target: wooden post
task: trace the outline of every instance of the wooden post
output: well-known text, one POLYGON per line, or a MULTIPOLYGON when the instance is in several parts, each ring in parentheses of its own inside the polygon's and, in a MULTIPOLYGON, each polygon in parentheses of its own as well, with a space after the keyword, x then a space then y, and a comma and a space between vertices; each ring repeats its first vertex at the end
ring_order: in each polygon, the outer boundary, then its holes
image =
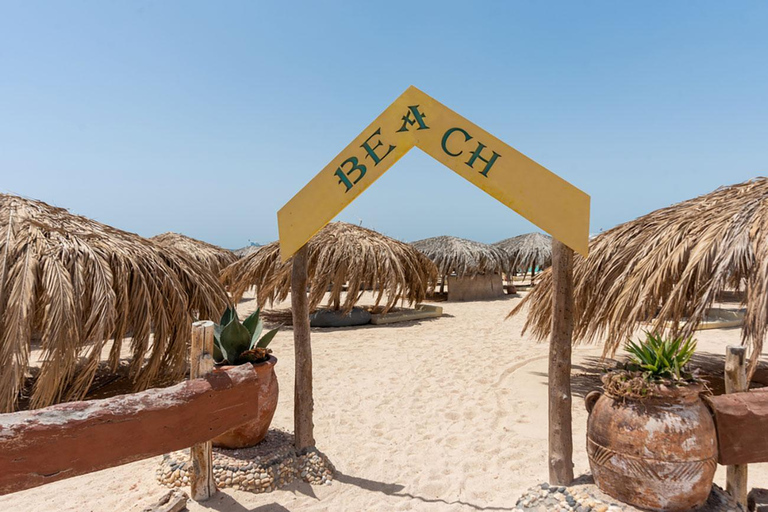
MULTIPOLYGON (((213 473, 212 452, 212 441, 201 443, 193 445, 190 449, 190 454, 192 466, 190 474, 191 498, 196 501, 205 501, 217 492, 213 473)), ((214 326, 213 321, 200 321, 192 323, 192 332, 190 356, 190 380, 203 377, 213 370, 214 364, 213 358, 214 326)), ((201 416, 200 421, 205 422, 206 418, 201 416)))
POLYGON ((549 355, 548 385, 549 389, 549 482, 554 485, 570 485, 574 478, 572 457, 573 447, 572 435, 571 386, 570 382, 573 322, 573 250, 553 238, 553 277, 552 324, 549 355))
MULTIPOLYGON (((746 348, 742 346, 737 346, 729 345, 726 350, 725 371, 724 379, 726 393, 734 393, 747 391, 748 387, 745 362, 746 358, 746 348)), ((748 465, 744 464, 727 466, 726 481, 726 490, 741 504, 745 507, 747 506, 748 480, 748 465)))
POLYGON ((305 245, 294 254, 292 264, 291 299, 295 354, 295 386, 294 409, 294 424, 295 446, 297 450, 303 450, 315 445, 313 434, 313 401, 312 378, 312 360, 309 313, 307 290, 308 247, 305 245))

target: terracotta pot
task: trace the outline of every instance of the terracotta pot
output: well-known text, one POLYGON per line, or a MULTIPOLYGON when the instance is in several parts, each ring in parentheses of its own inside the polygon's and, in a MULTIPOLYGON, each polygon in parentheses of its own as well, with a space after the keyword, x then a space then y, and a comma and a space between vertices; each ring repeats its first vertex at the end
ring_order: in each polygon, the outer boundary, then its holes
MULTIPOLYGON (((252 364, 258 375, 259 383, 257 402, 259 413, 256 419, 224 433, 212 440, 214 446, 232 449, 252 446, 263 440, 267 433, 276 409, 278 400, 278 381, 274 369, 277 359, 271 355, 268 360, 264 362, 252 364)), ((217 367, 214 371, 227 369, 235 367, 226 365, 217 367)), ((244 403, 242 407, 251 407, 252 403, 244 403)))
POLYGON ((660 511, 686 511, 704 503, 710 494, 717 461, 717 442, 714 422, 707 408, 699 397, 704 387, 700 385, 667 388, 660 397, 640 400, 614 397, 594 391, 585 398, 589 416, 587 430, 587 449, 592 473, 599 488, 616 499, 637 507, 660 511))

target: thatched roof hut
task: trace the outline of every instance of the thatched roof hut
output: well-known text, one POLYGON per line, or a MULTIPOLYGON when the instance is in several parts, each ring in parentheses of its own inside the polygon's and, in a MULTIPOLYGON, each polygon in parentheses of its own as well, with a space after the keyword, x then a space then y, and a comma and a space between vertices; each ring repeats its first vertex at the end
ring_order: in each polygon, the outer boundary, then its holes
MULTIPOLYGON (((652 330, 663 331, 666 325, 673 325, 672 334, 690 335, 705 318, 707 310, 724 290, 746 287, 745 302, 747 311, 742 333, 743 342, 752 346, 751 362, 754 369, 768 326, 768 178, 759 178, 744 183, 718 189, 711 193, 658 210, 605 232, 591 240, 589 258, 576 256, 574 263, 574 339, 579 340, 605 339, 605 353, 612 354, 640 326, 648 322, 652 330)), ((550 334, 552 281, 551 271, 546 271, 535 288, 511 314, 515 314, 525 307, 529 310, 526 325, 538 338, 546 338, 550 334)))
POLYGON ((117 369, 123 337, 130 336, 133 355, 130 371, 137 389, 146 388, 160 375, 179 377, 184 371, 193 312, 201 318, 217 318, 228 301, 225 291, 210 272, 179 252, 165 249, 137 235, 119 230, 38 201, 0 194, 0 413, 14 410, 27 373, 31 340, 39 337, 44 359, 32 391, 30 406, 39 407, 84 396, 96 373, 104 344, 110 339, 115 339, 108 362, 117 369))
POLYGON ((497 242, 493 246, 499 249, 504 253, 506 260, 505 262, 506 270, 510 273, 522 272, 524 277, 530 271, 532 278, 534 277, 537 269, 542 270, 551 266, 552 256, 552 240, 551 236, 544 234, 535 232, 520 235, 497 242))
POLYGON ((182 234, 171 232, 167 232, 156 236, 149 239, 162 246, 182 251, 210 270, 217 276, 220 274, 223 269, 235 261, 237 257, 233 252, 215 245, 186 236, 182 234))
POLYGON ((232 251, 237 258, 241 258, 249 255, 258 250, 264 246, 257 244, 251 244, 232 251))
MULTIPOLYGON (((412 303, 424 300, 430 282, 436 279, 436 268, 429 259, 408 245, 369 229, 342 222, 335 222, 327 225, 308 242, 309 308, 316 309, 326 293, 330 291, 329 305, 333 308, 349 312, 360 299, 359 290, 372 289, 376 295, 375 305, 379 305, 386 295, 386 311, 402 300, 412 303), (345 288, 350 291, 342 298, 345 288)), ((241 259, 229 266, 222 275, 222 280, 228 287, 234 299, 238 301, 250 286, 257 286, 257 300, 260 305, 271 302, 284 300, 290 292, 291 278, 291 261, 281 262, 279 245, 276 241, 241 259)))
POLYGON ((411 245, 423 253, 435 263, 442 278, 441 283, 448 283, 448 300, 475 300, 500 296, 504 293, 500 274, 505 270, 505 256, 499 249, 487 244, 450 236, 439 236, 413 242, 411 245))

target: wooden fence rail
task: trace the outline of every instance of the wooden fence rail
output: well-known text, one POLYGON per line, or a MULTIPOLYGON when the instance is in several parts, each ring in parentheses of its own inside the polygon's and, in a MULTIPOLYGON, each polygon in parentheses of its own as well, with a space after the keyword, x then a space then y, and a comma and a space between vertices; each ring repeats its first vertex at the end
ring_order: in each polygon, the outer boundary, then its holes
POLYGON ((258 390, 257 374, 250 364, 224 371, 217 371, 200 378, 186 381, 175 386, 105 399, 61 404, 41 409, 0 415, 0 494, 6 494, 181 449, 209 440, 256 417, 259 409, 254 404, 258 390))

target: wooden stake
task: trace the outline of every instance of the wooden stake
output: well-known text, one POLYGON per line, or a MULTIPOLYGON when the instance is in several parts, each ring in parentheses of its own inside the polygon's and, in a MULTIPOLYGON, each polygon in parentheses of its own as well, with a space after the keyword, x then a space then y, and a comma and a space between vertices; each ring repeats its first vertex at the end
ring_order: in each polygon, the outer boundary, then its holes
MULTIPOLYGON (((193 445, 190 449, 190 454, 192 466, 190 474, 191 498, 196 501, 205 501, 217 492, 213 473, 212 454, 212 441, 193 445)), ((190 379, 196 379, 204 376, 213 370, 214 364, 213 358, 214 330, 214 323, 210 321, 199 321, 192 324, 192 334, 190 356, 190 379)), ((199 421, 207 421, 202 416, 199 421)))
POLYGON ((573 250, 553 238, 553 276, 554 290, 552 306, 552 328, 549 353, 549 482, 554 485, 570 485, 574 478, 572 457, 573 449, 572 432, 571 389, 570 385, 573 320, 573 250))
POLYGON ((295 446, 297 450, 303 450, 315 445, 313 434, 313 401, 312 378, 312 359, 307 284, 308 250, 306 244, 293 255, 292 269, 291 298, 295 353, 295 379, 294 422, 295 446))
MULTIPOLYGON (((735 346, 729 345, 726 350, 725 371, 725 383, 726 393, 734 393, 747 391, 748 387, 745 361, 746 359, 746 348, 742 346, 735 346)), ((741 504, 745 507, 747 506, 748 480, 748 465, 745 464, 741 465, 733 465, 727 466, 726 481, 726 490, 741 504)))

